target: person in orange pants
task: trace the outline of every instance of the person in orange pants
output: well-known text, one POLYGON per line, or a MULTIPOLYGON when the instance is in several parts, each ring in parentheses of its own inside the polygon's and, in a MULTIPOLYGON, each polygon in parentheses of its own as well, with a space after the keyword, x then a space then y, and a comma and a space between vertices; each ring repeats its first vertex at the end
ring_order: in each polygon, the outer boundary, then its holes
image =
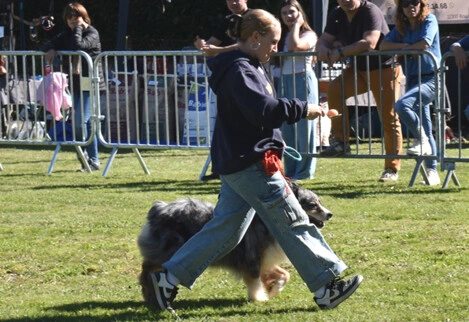
MULTIPOLYGON (((330 66, 337 62, 349 60, 349 63, 341 75, 336 78, 329 84, 328 93, 329 107, 337 110, 344 115, 334 119, 332 123, 332 129, 335 139, 331 143, 330 147, 321 152, 321 156, 336 156, 350 152, 349 139, 349 126, 348 113, 344 100, 357 94, 366 93, 369 85, 375 99, 384 131, 384 139, 386 154, 391 155, 402 154, 402 139, 401 126, 398 116, 394 110, 394 104, 399 94, 399 88, 402 71, 400 66, 396 64, 394 58, 389 55, 379 57, 375 55, 350 57, 365 52, 378 49, 381 41, 389 30, 383 15, 379 8, 371 2, 356 0, 338 0, 339 7, 333 10, 329 16, 325 29, 318 41, 317 47, 319 60, 324 61, 330 66)), ((385 167, 379 181, 397 181, 400 168, 400 160, 394 157, 385 160, 385 167)))
MULTIPOLYGON (((349 110, 345 104, 345 99, 355 96, 355 78, 356 80, 356 95, 368 92, 368 84, 377 104, 377 111, 382 124, 385 150, 386 154, 393 155, 402 153, 402 135, 401 125, 398 117, 394 110, 394 104, 399 96, 400 81, 402 76, 402 70, 400 66, 373 70, 369 72, 369 79, 368 72, 357 70, 356 77, 353 68, 346 68, 340 76, 336 78, 329 84, 328 91, 328 103, 330 108, 335 108, 343 115, 332 119, 332 130, 337 141, 344 142, 348 142, 350 137, 349 110), (345 119, 345 128, 342 120, 345 119)), ((397 174, 400 169, 401 161, 397 158, 386 158, 384 165, 385 170, 379 181, 391 181, 393 176, 397 178, 397 174)), ((332 151, 325 149, 322 155, 332 152, 333 155, 337 155, 332 151)))

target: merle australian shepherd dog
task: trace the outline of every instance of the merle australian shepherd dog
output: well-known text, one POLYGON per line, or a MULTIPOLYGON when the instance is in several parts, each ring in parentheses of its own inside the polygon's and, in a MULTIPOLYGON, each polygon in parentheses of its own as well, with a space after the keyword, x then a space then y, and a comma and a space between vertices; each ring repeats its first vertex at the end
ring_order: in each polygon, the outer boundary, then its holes
MULTIPOLYGON (((214 205, 197 199, 188 198, 177 200, 169 204, 158 200, 149 211, 146 222, 138 238, 138 243, 143 259, 140 281, 143 297, 147 303, 151 303, 148 287, 149 283, 149 273, 162 270, 162 264, 168 260, 189 238, 195 234, 213 217, 214 205)), ((258 216, 254 216, 253 220, 241 242, 229 253, 221 259, 213 263, 212 266, 220 266, 228 269, 242 278, 247 287, 249 300, 256 301, 266 301, 277 294, 284 288, 290 277, 289 273, 278 264, 288 261, 284 252, 258 216)), ((317 195, 311 191, 300 187, 297 183, 290 182, 289 185, 313 224, 320 228, 324 227, 324 222, 332 218, 332 213, 321 204, 317 195)))

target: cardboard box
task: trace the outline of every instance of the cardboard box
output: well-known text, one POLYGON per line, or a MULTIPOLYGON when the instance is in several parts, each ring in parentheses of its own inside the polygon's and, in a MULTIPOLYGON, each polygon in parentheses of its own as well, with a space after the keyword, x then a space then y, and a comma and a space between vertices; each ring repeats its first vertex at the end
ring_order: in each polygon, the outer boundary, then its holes
POLYGON ((141 96, 139 100, 141 109, 141 141, 153 143, 164 143, 168 144, 176 142, 176 106, 174 96, 175 85, 176 79, 172 76, 168 75, 164 76, 150 76, 143 80, 141 96))
POLYGON ((179 138, 179 142, 183 142, 185 128, 186 126, 185 117, 189 94, 190 86, 180 85, 178 83, 177 88, 176 102, 177 110, 177 114, 176 118, 178 118, 178 125, 176 129, 179 138))
POLYGON ((187 107, 185 113, 185 123, 183 144, 186 144, 200 146, 209 146, 214 125, 211 119, 210 106, 211 100, 210 89, 207 89, 205 85, 192 82, 189 93, 187 107), (207 93, 208 95, 208 104, 207 101, 207 93))

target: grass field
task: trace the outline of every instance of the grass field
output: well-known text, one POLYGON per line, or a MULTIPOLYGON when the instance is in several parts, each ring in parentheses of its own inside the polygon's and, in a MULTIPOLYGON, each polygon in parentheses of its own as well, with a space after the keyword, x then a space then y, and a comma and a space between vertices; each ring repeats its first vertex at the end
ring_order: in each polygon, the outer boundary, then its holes
MULTIPOLYGON (((74 151, 60 151, 52 176, 46 174, 54 151, 0 147, 0 161, 4 169, 0 174, 0 321, 138 321, 175 320, 168 313, 151 310, 142 303, 138 281, 140 258, 136 239, 150 207, 154 200, 170 201, 189 196, 215 203, 220 181, 201 182, 197 180, 207 155, 207 150, 180 150, 140 151, 152 174, 145 175, 134 154, 124 150, 119 151, 106 178, 99 173, 76 173, 78 165, 74 151)), ((336 309, 321 312, 314 303, 313 298, 292 267, 287 266, 293 279, 279 296, 265 303, 248 303, 243 284, 222 270, 210 269, 199 278, 192 292, 182 288, 174 304, 181 320, 192 321, 469 321, 469 176, 469 164, 458 163, 456 171, 462 187, 450 184, 448 188, 416 186, 409 189, 408 185, 415 161, 404 160, 398 183, 383 184, 376 181, 382 171, 383 160, 337 159, 319 159, 315 179, 301 182, 304 187, 312 189, 320 195, 324 205, 334 212, 333 220, 323 228, 323 233, 332 247, 349 266, 348 274, 359 273, 366 279, 355 295, 336 309)), ((105 163, 110 154, 103 150, 101 157, 105 163)))

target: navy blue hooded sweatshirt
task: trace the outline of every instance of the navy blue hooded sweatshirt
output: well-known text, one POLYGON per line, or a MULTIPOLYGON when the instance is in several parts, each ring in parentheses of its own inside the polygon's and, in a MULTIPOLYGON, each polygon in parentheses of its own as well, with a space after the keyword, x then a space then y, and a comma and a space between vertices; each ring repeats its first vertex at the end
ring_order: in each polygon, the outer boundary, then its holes
POLYGON ((276 98, 274 87, 262 65, 255 59, 239 50, 235 50, 220 54, 208 60, 207 64, 212 72, 209 82, 212 89, 217 96, 217 114, 211 149, 211 155, 214 172, 221 174, 230 174, 243 170, 264 157, 264 152, 270 149, 274 149, 283 151, 284 145, 280 128, 283 122, 292 124, 306 117, 307 111, 307 102, 295 99, 276 98))

